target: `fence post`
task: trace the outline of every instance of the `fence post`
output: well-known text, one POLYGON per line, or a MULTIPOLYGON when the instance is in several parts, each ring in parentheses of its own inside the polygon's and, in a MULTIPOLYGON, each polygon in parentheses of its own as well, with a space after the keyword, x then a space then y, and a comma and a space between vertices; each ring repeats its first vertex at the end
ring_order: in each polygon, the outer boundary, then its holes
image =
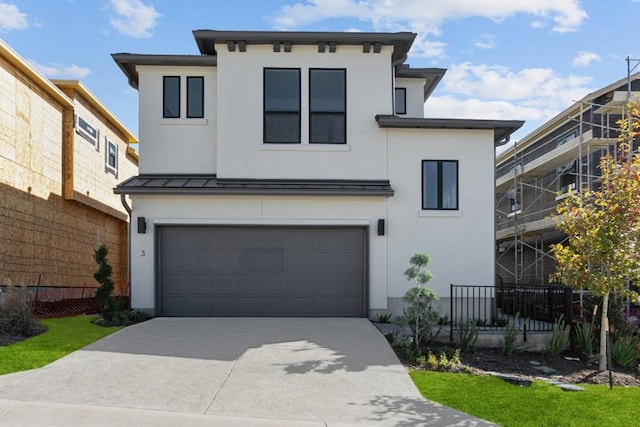
POLYGON ((567 324, 572 325, 572 307, 573 301, 572 299, 573 289, 569 287, 564 287, 564 317, 567 324))
POLYGON ((453 299, 454 301, 453 288, 453 284, 450 284, 450 336, 450 343, 453 343, 453 336, 454 318, 453 305, 454 307, 453 299))

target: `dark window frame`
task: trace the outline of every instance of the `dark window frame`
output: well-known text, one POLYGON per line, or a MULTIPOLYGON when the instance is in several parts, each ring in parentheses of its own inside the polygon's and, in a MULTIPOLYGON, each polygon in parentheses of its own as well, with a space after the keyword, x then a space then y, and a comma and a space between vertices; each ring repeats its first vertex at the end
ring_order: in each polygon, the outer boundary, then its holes
POLYGON ((421 167, 421 206, 422 210, 433 211, 435 210, 440 211, 458 211, 460 206, 459 193, 459 160, 422 160, 421 167), (456 167, 455 207, 451 208, 447 208, 443 207, 443 203, 442 196, 443 198, 442 174, 443 176, 442 167, 443 163, 453 163, 456 167), (425 163, 437 163, 437 175, 438 180, 437 187, 437 207, 425 207, 425 163))
POLYGON ((187 118, 204 118, 204 94, 205 90, 204 83, 204 76, 186 76, 186 84, 187 106, 186 105, 187 113, 187 118), (199 105, 200 103, 200 114, 192 114, 190 110, 191 103, 190 102, 190 82, 195 80, 201 81, 201 86, 202 90, 200 94, 199 105))
POLYGON ((302 87, 301 74, 301 69, 293 67, 264 67, 263 70, 263 144, 301 144, 301 119, 302 115, 301 106, 301 91, 302 87), (267 79, 267 75, 269 71, 273 71, 275 70, 280 70, 297 71, 298 75, 298 108, 297 112, 273 110, 267 110, 267 99, 266 95, 267 87, 266 83, 267 79), (285 142, 271 141, 267 141, 267 122, 266 118, 268 113, 291 114, 297 114, 298 118, 297 128, 298 132, 298 136, 297 141, 285 142))
POLYGON ((111 173, 117 178, 118 174, 118 145, 107 137, 105 137, 105 168, 106 172, 111 173), (112 145, 114 148, 114 154, 113 161, 114 159, 113 166, 110 161, 110 148, 112 145))
POLYGON ((513 193, 514 197, 510 197, 508 198, 509 208, 509 213, 514 213, 522 210, 522 189, 520 188, 516 190, 515 189, 513 193))
POLYGON ((578 162, 574 161, 558 169, 558 190, 561 195, 570 193, 577 190, 577 163, 578 162))
POLYGON ((394 113, 398 115, 405 115, 407 114, 406 101, 407 101, 406 96, 406 88, 402 87, 398 88, 394 88, 394 113), (402 111, 398 111, 397 106, 398 108, 397 99, 398 99, 397 94, 398 90, 399 91, 403 92, 403 100, 402 111))
POLYGON ((78 114, 74 114, 74 125, 76 133, 93 145, 99 153, 100 144, 99 142, 100 138, 100 134, 99 130, 92 125, 78 114), (91 133, 93 130, 94 134, 91 133))
POLYGON ((163 101, 162 105, 163 111, 163 118, 180 118, 181 112, 181 76, 171 75, 169 76, 163 76, 163 101), (177 115, 168 115, 166 106, 167 104, 167 96, 166 89, 167 89, 166 85, 169 80, 173 80, 177 79, 178 83, 177 110, 177 115))
POLYGON ((308 92, 309 122, 308 126, 309 138, 309 144, 327 144, 338 145, 347 144, 347 68, 309 68, 308 77, 308 92), (311 93, 312 89, 311 76, 313 71, 343 71, 344 87, 344 94, 343 99, 344 111, 326 112, 328 111, 318 112, 314 114, 342 114, 344 123, 343 127, 344 129, 342 142, 314 142, 312 139, 312 116, 314 112, 311 107, 312 99, 311 93))

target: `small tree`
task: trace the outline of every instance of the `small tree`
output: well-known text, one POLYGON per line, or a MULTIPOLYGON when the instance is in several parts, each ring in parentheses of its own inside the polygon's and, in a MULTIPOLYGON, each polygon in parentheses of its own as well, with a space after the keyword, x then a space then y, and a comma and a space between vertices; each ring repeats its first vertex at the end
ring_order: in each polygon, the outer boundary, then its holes
POLYGON ((420 350, 421 346, 431 341, 437 337, 441 328, 434 334, 431 329, 438 322, 438 314, 431 307, 432 302, 440 298, 434 290, 424 285, 433 278, 433 274, 427 269, 428 264, 430 260, 429 256, 423 253, 414 253, 410 259, 410 267, 403 273, 408 281, 413 281, 417 284, 406 292, 403 299, 407 304, 402 318, 402 322, 409 326, 412 332, 413 340, 416 350, 420 350))
POLYGON ((95 297, 99 304, 102 316, 105 321, 111 322, 117 309, 117 305, 115 299, 110 295, 114 289, 114 282, 111 280, 112 268, 107 259, 108 251, 107 246, 103 244, 96 249, 94 255, 94 259, 98 265, 98 269, 94 274, 94 278, 100 285, 96 292, 95 297))
POLYGON ((638 294, 627 288, 628 281, 640 279, 640 157, 630 150, 630 145, 639 134, 640 124, 639 114, 640 102, 631 102, 628 106, 628 118, 619 121, 619 155, 617 159, 609 155, 602 158, 598 167, 602 171, 601 188, 594 191, 584 190, 576 194, 570 193, 557 207, 556 228, 568 235, 568 243, 552 245, 552 252, 557 262, 557 267, 552 279, 570 286, 587 289, 603 299, 602 304, 599 371, 605 371, 606 365, 609 296, 612 292, 617 296, 637 299, 638 294))

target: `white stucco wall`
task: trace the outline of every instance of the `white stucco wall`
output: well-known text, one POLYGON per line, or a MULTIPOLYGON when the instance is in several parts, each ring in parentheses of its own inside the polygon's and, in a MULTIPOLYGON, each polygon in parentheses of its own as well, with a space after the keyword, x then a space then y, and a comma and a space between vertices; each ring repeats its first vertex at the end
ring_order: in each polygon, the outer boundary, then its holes
POLYGON ((217 88, 215 67, 138 66, 139 80, 139 131, 140 135, 139 150, 139 169, 141 174, 173 173, 178 174, 216 174, 216 160, 217 88), (181 118, 163 119, 163 76, 181 76, 181 118), (186 76, 204 76, 204 119, 186 118, 186 76))
POLYGON ((388 202, 389 282, 389 298, 400 298, 410 286, 403 276, 403 271, 409 266, 408 260, 413 252, 425 252, 431 256, 430 270, 434 273, 434 279, 428 284, 442 296, 449 296, 449 284, 468 285, 492 285, 494 281, 494 198, 492 193, 494 185, 494 159, 493 130, 451 130, 389 129, 388 133, 389 143, 389 179, 396 193, 388 202), (421 178, 422 160, 458 160, 458 195, 459 211, 422 211, 421 206, 421 178))
POLYGON ((247 52, 228 52, 226 45, 217 45, 218 59, 218 107, 219 113, 218 130, 218 176, 229 178, 298 178, 315 179, 330 178, 353 179, 382 179, 386 177, 386 156, 384 135, 378 131, 375 121, 375 114, 390 114, 392 109, 392 89, 391 47, 383 47, 381 54, 362 53, 362 47, 348 46, 338 46, 336 53, 318 53, 317 46, 293 46, 291 53, 274 53, 271 46, 247 46, 247 52), (277 68, 301 68, 301 144, 263 144, 263 70, 270 67, 277 68), (309 144, 309 68, 345 68, 347 82, 346 121, 347 131, 346 144, 309 144))
POLYGON ((315 197, 199 196, 135 196, 133 202, 132 223, 135 225, 139 216, 145 217, 147 224, 147 234, 137 234, 135 227, 132 231, 131 264, 131 300, 133 308, 150 309, 155 308, 155 268, 154 264, 155 242, 154 226, 172 224, 209 225, 338 225, 369 226, 368 250, 369 254, 369 304, 371 308, 385 309, 387 302, 386 278, 387 274, 387 236, 377 236, 377 219, 386 217, 386 197, 315 197))
POLYGON ((400 115, 400 117, 416 117, 420 118, 424 117, 424 86, 425 80, 416 78, 395 78, 395 88, 406 88, 406 115, 400 115))

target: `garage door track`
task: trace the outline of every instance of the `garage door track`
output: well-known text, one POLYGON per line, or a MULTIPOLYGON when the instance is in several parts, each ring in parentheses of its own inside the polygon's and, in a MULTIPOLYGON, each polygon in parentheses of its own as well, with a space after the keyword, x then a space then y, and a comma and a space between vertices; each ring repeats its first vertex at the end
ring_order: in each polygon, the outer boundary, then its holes
POLYGON ((379 331, 364 319, 252 318, 157 318, 125 329, 40 369, 0 377, 0 425, 82 425, 91 419, 91 425, 305 425, 463 425, 467 426, 490 425, 483 421, 423 399, 379 331))

